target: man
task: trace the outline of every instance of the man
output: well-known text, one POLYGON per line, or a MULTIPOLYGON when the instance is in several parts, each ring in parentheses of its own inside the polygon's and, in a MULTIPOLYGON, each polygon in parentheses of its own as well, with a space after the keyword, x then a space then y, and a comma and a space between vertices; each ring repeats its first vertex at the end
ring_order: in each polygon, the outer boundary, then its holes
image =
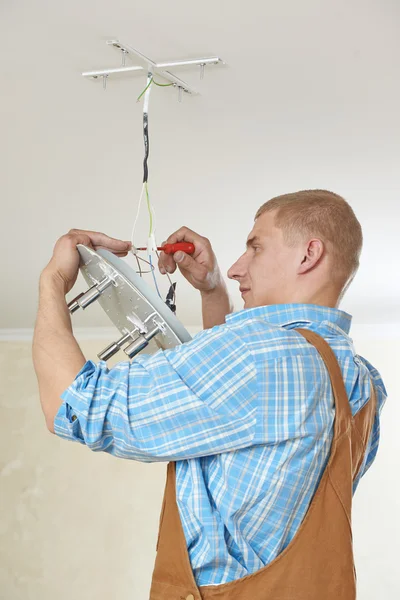
POLYGON ((357 271, 362 243, 361 227, 348 203, 340 196, 324 190, 310 190, 274 198, 259 208, 243 254, 227 274, 239 283, 245 309, 233 314, 226 287, 209 241, 185 227, 174 233, 167 242, 190 241, 197 248, 193 257, 179 253, 171 257, 161 255, 160 270, 173 272, 177 265, 189 282, 201 292, 204 330, 188 343, 152 356, 142 355, 108 370, 104 361, 97 365, 85 359, 74 338, 64 296, 76 282, 79 260, 76 245, 80 243, 126 255, 128 245, 99 233, 73 230, 57 242, 51 261, 41 275, 39 308, 32 352, 48 429, 67 439, 78 441, 91 449, 146 462, 170 460, 151 595, 152 599, 224 600, 229 598, 329 600, 356 597, 351 542, 351 495, 376 456, 379 436, 379 413, 387 395, 380 375, 367 361, 356 354, 348 334, 352 317, 336 308, 357 271))

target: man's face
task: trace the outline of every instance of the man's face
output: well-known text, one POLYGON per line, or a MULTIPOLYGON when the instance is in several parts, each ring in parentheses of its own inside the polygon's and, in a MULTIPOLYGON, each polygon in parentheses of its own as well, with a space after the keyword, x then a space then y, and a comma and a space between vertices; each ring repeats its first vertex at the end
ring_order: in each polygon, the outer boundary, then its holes
POLYGON ((257 219, 247 241, 247 248, 245 252, 228 271, 228 278, 238 280, 244 301, 244 308, 250 308, 259 306, 291 302, 291 296, 295 290, 297 270, 303 249, 298 247, 290 247, 284 242, 282 230, 274 226, 274 212, 266 212, 257 219))

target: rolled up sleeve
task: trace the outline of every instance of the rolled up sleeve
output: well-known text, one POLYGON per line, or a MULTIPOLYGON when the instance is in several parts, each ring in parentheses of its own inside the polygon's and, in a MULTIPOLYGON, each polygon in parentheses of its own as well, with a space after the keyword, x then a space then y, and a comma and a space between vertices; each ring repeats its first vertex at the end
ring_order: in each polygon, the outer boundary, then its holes
POLYGON ((85 444, 93 451, 104 451, 116 456, 146 462, 180 460, 215 454, 250 446, 255 436, 257 407, 257 374, 253 358, 239 337, 227 327, 220 326, 200 333, 191 342, 178 346, 174 350, 159 351, 152 356, 140 355, 132 362, 122 362, 109 369, 104 361, 97 363, 88 360, 71 385, 61 396, 63 402, 55 418, 54 430, 60 437, 85 444))
POLYGON ((85 443, 82 433, 78 416, 79 414, 82 421, 85 419, 87 402, 85 402, 84 391, 96 371, 102 367, 100 363, 98 368, 93 361, 88 360, 76 376, 74 381, 71 385, 61 396, 63 403, 56 415, 54 423, 54 427, 55 433, 59 436, 69 440, 85 443))

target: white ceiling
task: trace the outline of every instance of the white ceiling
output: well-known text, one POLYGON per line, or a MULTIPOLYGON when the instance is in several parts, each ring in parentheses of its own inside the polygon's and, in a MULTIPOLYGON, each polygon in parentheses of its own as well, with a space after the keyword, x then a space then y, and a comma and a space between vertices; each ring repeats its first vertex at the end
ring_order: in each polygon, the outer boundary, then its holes
MULTIPOLYGON (((143 151, 141 105, 135 101, 145 82, 143 74, 110 80, 105 93, 100 82, 85 80, 79 73, 93 68, 120 66, 120 56, 104 43, 113 37, 138 48, 156 61, 217 54, 227 62, 227 68, 208 69, 202 82, 195 68, 179 73, 202 92, 178 104, 175 89, 153 88, 150 103, 150 193, 156 209, 159 242, 184 224, 211 239, 224 272, 242 251, 256 209, 272 195, 321 186, 343 195, 351 203, 364 228, 365 244, 362 267, 342 306, 360 323, 400 322, 399 232, 400 86, 400 6, 397 0, 248 0, 189 2, 185 0, 133 2, 94 0, 1 1, 0 9, 1 57, 1 148, 2 279, 0 328, 28 328, 34 325, 39 274, 50 258, 55 241, 72 227, 102 231, 114 237, 129 239, 141 184, 143 151)), ((178 315, 186 325, 198 326, 201 320, 199 295, 178 277, 178 315)), ((109 322, 98 306, 73 316, 75 326, 109 326, 109 322)), ((238 310, 241 306, 236 283, 228 282, 238 310)), ((86 288, 80 277, 68 300, 86 288)))

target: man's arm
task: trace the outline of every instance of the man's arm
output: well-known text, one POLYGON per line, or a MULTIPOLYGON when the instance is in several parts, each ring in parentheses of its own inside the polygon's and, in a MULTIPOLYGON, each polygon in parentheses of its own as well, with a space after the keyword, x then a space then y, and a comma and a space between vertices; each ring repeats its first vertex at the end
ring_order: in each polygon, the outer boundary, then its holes
POLYGON ((41 274, 39 288, 39 305, 32 346, 33 361, 39 385, 40 400, 48 429, 54 434, 54 418, 62 403, 61 396, 62 392, 68 388, 86 362, 85 358, 78 344, 73 335, 70 315, 65 298, 65 285, 63 281, 45 269, 41 274))
POLYGON ((233 306, 230 299, 225 283, 222 283, 221 286, 209 291, 201 291, 202 305, 202 310, 203 328, 206 329, 211 328, 214 326, 224 324, 226 315, 230 314, 233 310, 233 306))
POLYGON ((251 446, 255 439, 259 399, 256 368, 251 354, 241 339, 227 327, 218 327, 198 333, 191 341, 169 350, 159 351, 153 355, 138 354, 132 362, 126 361, 117 364, 110 370, 103 360, 96 364, 89 360, 69 388, 62 395, 63 403, 55 418, 54 426, 56 434, 65 439, 84 444, 93 451, 103 451, 118 457, 145 462, 181 460, 225 452, 251 446))

